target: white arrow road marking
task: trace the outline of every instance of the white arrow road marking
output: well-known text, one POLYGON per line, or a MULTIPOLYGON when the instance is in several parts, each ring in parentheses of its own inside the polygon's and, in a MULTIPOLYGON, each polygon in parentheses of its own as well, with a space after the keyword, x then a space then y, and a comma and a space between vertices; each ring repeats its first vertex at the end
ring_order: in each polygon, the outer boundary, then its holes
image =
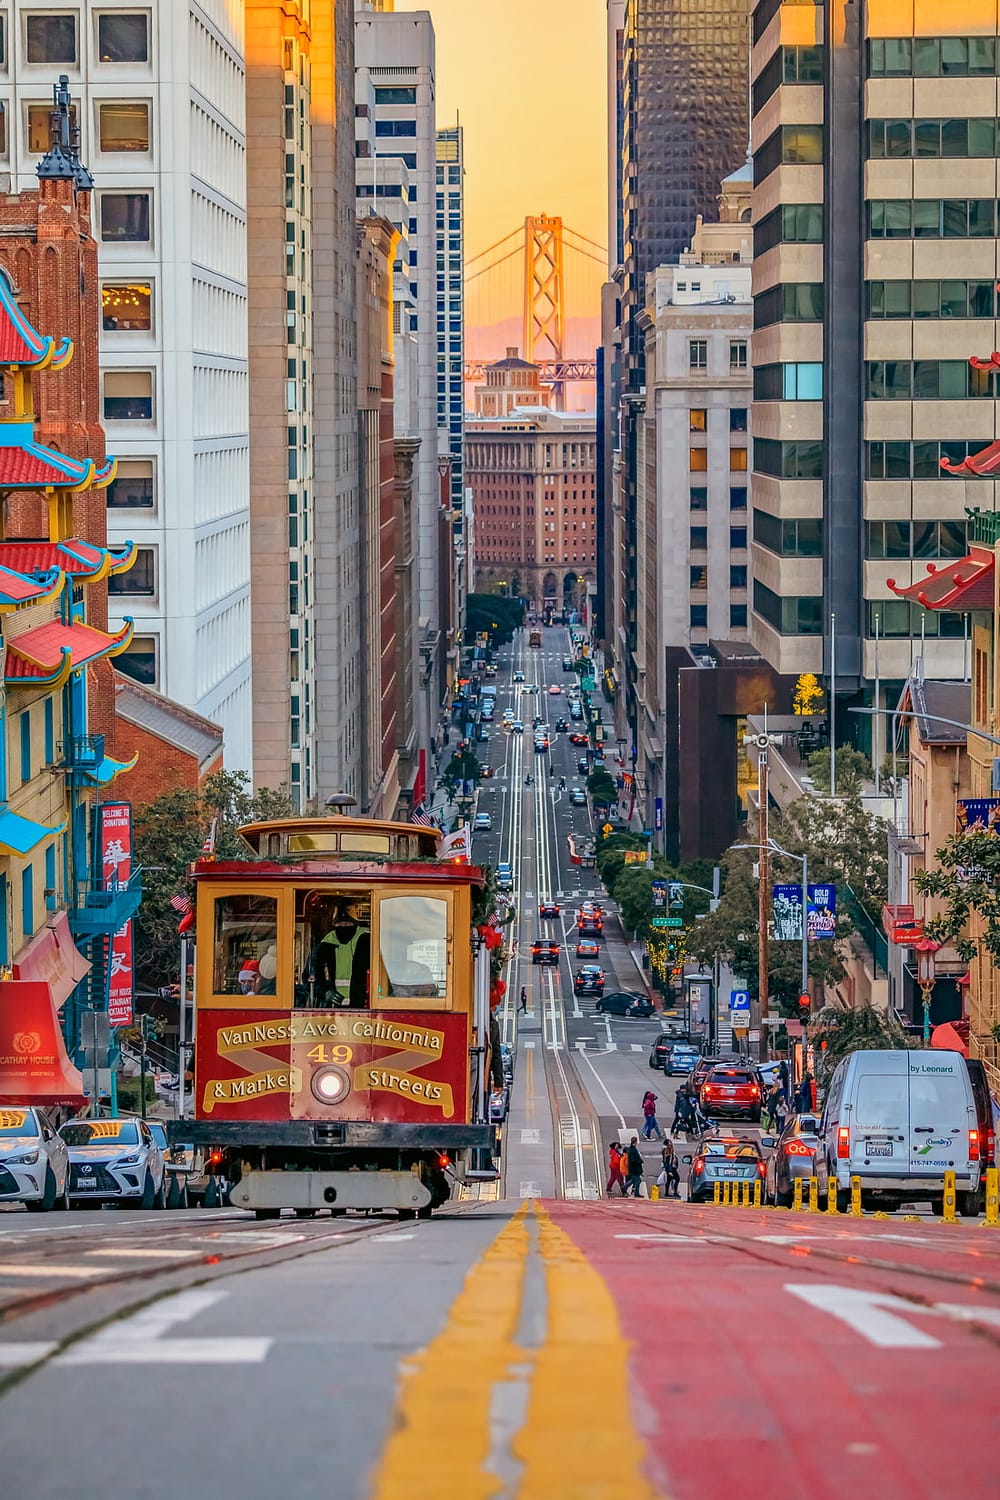
POLYGON ((271 1338, 239 1337, 167 1338, 163 1336, 177 1323, 189 1321, 226 1297, 227 1292, 193 1290, 168 1297, 122 1321, 112 1324, 95 1335, 72 1346, 54 1360, 53 1364, 78 1366, 126 1363, 173 1364, 180 1363, 216 1364, 259 1363, 264 1360, 273 1342, 271 1338))
POLYGON ((924 1311, 913 1303, 893 1295, 830 1284, 816 1284, 800 1285, 786 1284, 785 1289, 817 1309, 837 1317, 873 1345, 884 1348, 913 1348, 928 1349, 940 1347, 940 1341, 914 1327, 901 1314, 911 1315, 924 1311))

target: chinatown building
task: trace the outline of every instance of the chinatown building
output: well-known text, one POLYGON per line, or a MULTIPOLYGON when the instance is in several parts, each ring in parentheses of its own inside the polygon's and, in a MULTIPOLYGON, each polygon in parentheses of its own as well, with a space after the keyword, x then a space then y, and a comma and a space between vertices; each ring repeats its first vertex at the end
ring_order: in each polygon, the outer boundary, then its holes
POLYGON ((77 157, 65 80, 56 91, 51 148, 40 164, 38 192, 0 196, 0 658, 4 678, 0 698, 0 1100, 69 1107, 84 1104, 88 1087, 77 1064, 89 1045, 90 1092, 104 1085, 97 1067, 108 1063, 107 1025, 132 1021, 131 923, 141 899, 139 876, 131 867, 131 808, 110 790, 112 782, 136 763, 106 753, 114 741, 114 681, 109 662, 132 641, 132 622, 107 632, 107 582, 133 566, 135 547, 107 548, 104 489, 114 480, 115 461, 106 457, 98 410, 97 334, 99 311, 96 247, 90 229, 91 178, 77 157))

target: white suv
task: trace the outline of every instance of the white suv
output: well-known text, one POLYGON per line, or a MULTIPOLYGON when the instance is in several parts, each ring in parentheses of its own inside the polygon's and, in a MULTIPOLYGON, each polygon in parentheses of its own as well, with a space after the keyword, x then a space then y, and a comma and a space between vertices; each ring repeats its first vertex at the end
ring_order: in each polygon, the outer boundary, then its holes
POLYGON ((65 1143, 50 1127, 42 1115, 35 1108, 2 1106, 0 1110, 0 1201, 23 1202, 30 1211, 46 1211, 56 1208, 68 1208, 69 1159, 65 1143))
POLYGON ((62 1127, 60 1133, 69 1150, 70 1168, 70 1195, 73 1202, 122 1200, 140 1208, 164 1208, 164 1154, 154 1139, 145 1121, 134 1118, 73 1120, 62 1127))

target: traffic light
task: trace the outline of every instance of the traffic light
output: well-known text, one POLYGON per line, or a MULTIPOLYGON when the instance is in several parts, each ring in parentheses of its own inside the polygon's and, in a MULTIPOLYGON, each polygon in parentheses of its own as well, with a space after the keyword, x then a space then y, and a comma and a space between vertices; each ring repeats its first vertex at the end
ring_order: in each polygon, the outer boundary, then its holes
POLYGON ((801 1020, 805 1022, 808 1018, 811 1008, 811 996, 807 993, 802 993, 799 997, 798 1002, 801 1020))

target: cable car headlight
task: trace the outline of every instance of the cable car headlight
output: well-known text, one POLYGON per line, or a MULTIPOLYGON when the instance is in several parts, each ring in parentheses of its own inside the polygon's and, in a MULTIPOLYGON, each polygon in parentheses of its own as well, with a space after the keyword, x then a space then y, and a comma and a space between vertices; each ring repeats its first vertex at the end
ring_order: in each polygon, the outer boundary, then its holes
POLYGON ((351 1090, 351 1082, 349 1074, 340 1066, 326 1066, 320 1068, 313 1074, 310 1086, 315 1097, 323 1104, 334 1105, 343 1101, 351 1090))

